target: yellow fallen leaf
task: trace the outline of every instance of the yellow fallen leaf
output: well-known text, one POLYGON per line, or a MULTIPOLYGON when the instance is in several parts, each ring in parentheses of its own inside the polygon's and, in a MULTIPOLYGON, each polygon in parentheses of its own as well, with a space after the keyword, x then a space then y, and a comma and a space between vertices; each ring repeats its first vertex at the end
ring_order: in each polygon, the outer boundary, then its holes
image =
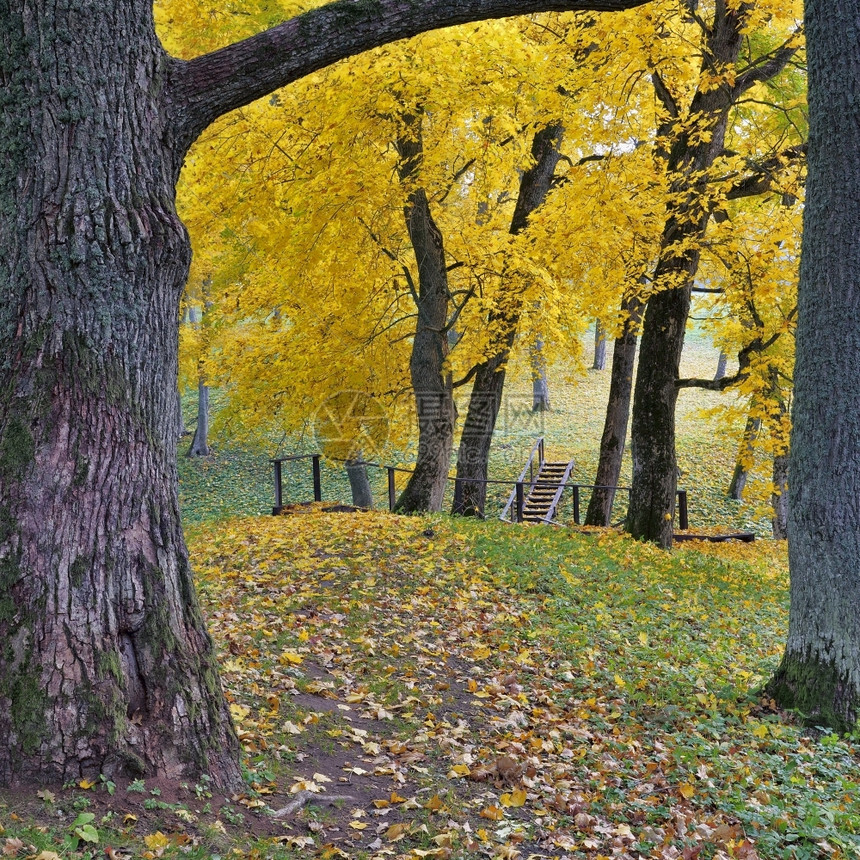
POLYGON ((159 855, 170 845, 170 840, 165 834, 160 831, 158 831, 153 834, 144 836, 144 842, 147 848, 159 855))
POLYGON ((480 660, 485 659, 491 655, 492 651, 490 648, 484 645, 482 645, 475 648, 472 653, 473 658, 480 660))
POLYGON ((452 767, 448 775, 448 778, 459 777, 467 777, 471 773, 469 766, 462 764, 457 764, 452 767))
POLYGON ((688 783, 683 783, 679 788, 679 793, 686 799, 690 799, 696 794, 695 789, 692 785, 688 783))
POLYGON ((393 804, 402 803, 406 802, 407 798, 400 796, 396 792, 392 791, 390 795, 389 801, 393 804))
POLYGON ((499 821, 504 817, 504 813, 502 809, 494 805, 491 805, 480 812, 480 817, 495 821, 499 821))
POLYGON ((91 788, 96 785, 96 780, 91 780, 84 778, 79 781, 78 786, 83 789, 87 790, 91 788))
POLYGON ((303 657, 295 652, 289 651, 284 651, 279 658, 280 665, 300 665, 303 661, 303 657))
POLYGON ((361 831, 367 828, 367 824, 368 823, 356 820, 352 820, 354 821, 350 821, 349 826, 353 829, 361 831))
POLYGON ((522 789, 517 789, 512 792, 502 794, 500 798, 500 804, 504 807, 521 807, 525 804, 527 796, 526 791, 522 789))
POLYGON ((410 828, 410 822, 398 822, 390 826, 385 833, 385 837, 387 841, 392 842, 402 839, 408 832, 410 828))

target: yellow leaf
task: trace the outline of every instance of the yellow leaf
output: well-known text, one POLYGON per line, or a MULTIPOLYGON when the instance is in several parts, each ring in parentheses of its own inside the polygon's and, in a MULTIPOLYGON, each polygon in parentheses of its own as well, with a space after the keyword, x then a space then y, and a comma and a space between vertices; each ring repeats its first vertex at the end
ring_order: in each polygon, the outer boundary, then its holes
POLYGON ((502 809, 494 805, 492 805, 480 811, 480 817, 481 817, 495 821, 499 821, 504 817, 504 813, 502 809))
POLYGON ((758 723, 752 730, 753 736, 760 738, 766 738, 768 734, 768 729, 767 725, 763 723, 758 723))
POLYGON ((437 795, 433 795, 424 806, 424 808, 434 812, 437 812, 446 808, 443 800, 437 795))
POLYGON ((281 665, 300 665, 303 661, 303 657, 295 652, 285 651, 280 656, 279 661, 281 665))
POLYGON ((157 853, 162 852, 169 846, 170 842, 169 838, 163 833, 161 831, 157 831, 156 833, 144 836, 144 842, 148 849, 157 853))
POLYGON ((387 830, 385 834, 386 840, 390 842, 396 841, 403 838, 410 829, 410 822, 400 822, 391 825, 387 830))
POLYGON ((367 828, 367 823, 360 821, 354 820, 349 822, 349 826, 353 829, 361 831, 367 828))
POLYGON ((453 765, 448 775, 448 778, 462 777, 466 777, 471 773, 470 769, 467 765, 463 764, 453 765))
POLYGON ((512 792, 502 794, 500 798, 500 804, 504 807, 521 807, 525 804, 527 796, 526 791, 522 789, 517 789, 512 792))
POLYGON ((692 785, 688 783, 683 783, 679 788, 679 793, 686 799, 690 799, 696 794, 695 789, 692 785))
POLYGON ((96 785, 96 780, 91 780, 84 778, 79 781, 78 786, 83 789, 87 790, 91 788, 96 785))
POLYGON ((482 645, 475 648, 472 653, 472 656, 476 659, 480 660, 485 659, 491 655, 492 651, 489 647, 482 645))

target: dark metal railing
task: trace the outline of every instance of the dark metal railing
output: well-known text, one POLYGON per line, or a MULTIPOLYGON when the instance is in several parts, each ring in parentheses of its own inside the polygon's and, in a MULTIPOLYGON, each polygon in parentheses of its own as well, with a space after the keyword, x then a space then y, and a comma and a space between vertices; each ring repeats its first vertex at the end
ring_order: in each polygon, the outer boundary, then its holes
MULTIPOLYGON (((447 477, 455 482, 454 492, 456 498, 458 493, 462 494, 462 484, 471 483, 493 485, 514 486, 509 498, 500 516, 503 520, 520 523, 524 522, 525 500, 531 490, 543 486, 557 489, 551 510, 560 504, 564 491, 569 488, 572 492, 573 518, 576 525, 581 525, 581 489, 606 489, 630 491, 630 487, 603 485, 573 484, 568 481, 570 466, 560 484, 554 481, 545 483, 537 481, 541 466, 545 460, 545 448, 544 439, 540 437, 534 444, 527 463, 516 481, 447 477), (536 456, 538 460, 537 474, 534 469, 536 456), (512 510, 514 516, 510 519, 505 519, 512 510)), ((273 515, 280 513, 284 506, 282 463, 307 459, 312 460, 314 501, 322 501, 320 460, 323 455, 317 454, 295 455, 271 459, 274 469, 275 505, 272 510, 273 515)), ((386 470, 387 476, 388 508, 392 512, 396 505, 396 473, 412 474, 413 470, 365 461, 364 466, 386 470)), ((688 502, 688 492, 680 488, 677 492, 678 528, 683 531, 689 529, 688 502)))

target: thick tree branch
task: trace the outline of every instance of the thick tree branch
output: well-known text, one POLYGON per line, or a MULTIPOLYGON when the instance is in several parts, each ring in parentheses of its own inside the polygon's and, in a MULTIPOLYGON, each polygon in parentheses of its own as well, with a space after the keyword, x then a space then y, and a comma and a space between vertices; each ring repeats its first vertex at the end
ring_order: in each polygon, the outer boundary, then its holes
POLYGON ((289 20, 260 34, 187 62, 174 59, 168 77, 165 96, 173 121, 175 138, 179 146, 187 148, 200 133, 219 116, 262 97, 283 86, 343 59, 382 45, 427 31, 476 21, 549 11, 619 11, 644 5, 647 0, 421 0, 338 0, 289 20))
POLYGON ((789 63, 799 49, 797 42, 799 33, 795 33, 779 48, 770 54, 760 58, 752 65, 739 75, 732 90, 732 97, 734 102, 755 84, 768 81, 781 72, 789 63))
POLYGON ((743 381, 749 376, 749 371, 752 356, 762 352, 774 344, 784 332, 778 331, 765 341, 758 337, 738 352, 738 371, 733 375, 717 379, 683 378, 676 381, 676 388, 698 388, 715 391, 723 391, 731 386, 743 381))

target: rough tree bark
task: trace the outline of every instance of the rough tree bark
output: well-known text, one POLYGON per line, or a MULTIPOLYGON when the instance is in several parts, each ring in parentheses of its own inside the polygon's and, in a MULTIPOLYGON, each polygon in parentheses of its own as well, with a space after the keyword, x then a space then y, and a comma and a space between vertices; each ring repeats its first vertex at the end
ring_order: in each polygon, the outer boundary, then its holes
POLYGON ((151 0, 0 0, 0 533, 0 777, 0 783, 19 778, 66 780, 101 774, 209 774, 223 787, 239 785, 238 746, 222 693, 210 643, 197 604, 179 519, 176 467, 175 398, 178 307, 189 264, 189 242, 175 211, 174 188, 186 151, 202 130, 217 117, 346 56, 433 28, 487 18, 549 10, 631 8, 642 0, 499 0, 338 2, 316 9, 264 33, 187 63, 168 57, 155 34, 151 0))
MULTIPOLYGON (((468 516, 483 516, 486 500, 489 453, 502 396, 508 358, 516 336, 522 309, 522 293, 518 289, 504 292, 490 315, 489 325, 495 333, 494 353, 477 367, 458 452, 456 477, 460 490, 451 512, 468 516)), ((517 200, 509 229, 514 236, 526 228, 529 216, 547 197, 559 158, 563 131, 562 125, 551 124, 536 132, 532 145, 533 165, 522 174, 517 200)))
POLYGON ((797 709, 812 723, 845 730, 856 724, 860 705, 860 506, 860 450, 856 444, 860 411, 860 219, 860 125, 855 98, 860 84, 860 56, 855 49, 860 39, 860 2, 856 0, 808 0, 805 11, 809 75, 810 139, 796 338, 788 536, 791 588, 788 641, 782 662, 767 689, 781 706, 797 709))
POLYGON ((417 114, 404 116, 404 134, 396 143, 399 158, 398 169, 400 180, 409 189, 404 214, 418 272, 418 289, 410 282, 418 313, 410 360, 410 376, 415 400, 419 433, 417 454, 414 469, 395 506, 395 511, 402 513, 440 511, 453 449, 453 438, 457 412, 453 396, 453 381, 445 363, 450 350, 447 335, 450 296, 443 239, 433 217, 425 190, 414 185, 423 157, 420 110, 417 114))
POLYGON ((691 287, 699 264, 699 240, 704 236, 710 213, 701 176, 723 151, 729 111, 738 98, 757 82, 767 80, 780 71, 794 54, 794 49, 786 47, 727 82, 714 87, 707 75, 712 68, 733 68, 736 64, 750 7, 717 3, 711 25, 705 30, 702 72, 705 85, 698 88, 685 117, 699 117, 694 129, 674 126, 680 115, 679 107, 656 73, 653 77, 655 92, 669 116, 660 135, 672 143, 664 158, 674 200, 669 206, 661 240, 660 255, 652 278, 658 291, 648 301, 644 317, 633 406, 631 434, 633 478, 625 529, 635 537, 653 541, 666 548, 672 546, 677 474, 675 447, 675 413, 678 390, 676 384, 690 302, 691 287))
POLYGON ((782 662, 767 688, 779 705, 801 711, 810 723, 844 730, 855 726, 860 708, 860 612, 860 448, 856 445, 860 410, 860 164, 860 124, 855 98, 860 86, 860 0, 806 0, 805 13, 809 76, 810 136, 796 338, 788 536, 791 588, 788 640, 782 662))
POLYGON ((595 487, 590 498, 585 520, 586 525, 609 526, 616 488, 620 477, 630 411, 637 341, 638 326, 641 320, 642 303, 636 295, 627 295, 622 304, 622 312, 625 317, 624 328, 614 344, 610 384, 604 427, 600 445, 599 461, 594 480, 595 487))
POLYGON ((592 368, 590 369, 601 371, 605 369, 606 363, 606 331, 600 320, 596 320, 594 330, 594 350, 592 368))

